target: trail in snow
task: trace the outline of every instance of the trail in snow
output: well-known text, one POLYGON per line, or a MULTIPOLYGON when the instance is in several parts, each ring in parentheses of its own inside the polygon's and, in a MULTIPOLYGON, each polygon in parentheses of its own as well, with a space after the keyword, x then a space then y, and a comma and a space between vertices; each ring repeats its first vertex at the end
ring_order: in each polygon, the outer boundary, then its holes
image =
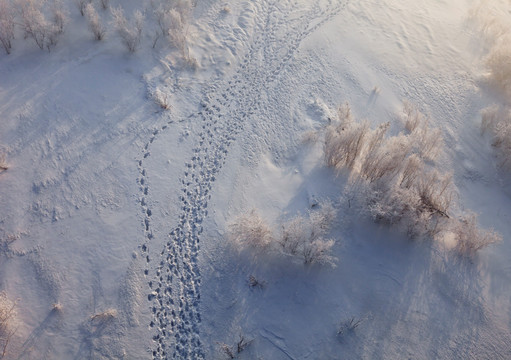
POLYGON ((329 2, 324 7, 317 3, 291 20, 291 16, 297 11, 297 4, 286 4, 281 1, 266 2, 259 4, 255 14, 256 27, 254 38, 233 76, 229 80, 219 79, 205 92, 202 108, 196 115, 197 121, 202 121, 202 128, 192 157, 185 165, 184 173, 181 179, 181 194, 179 198, 181 211, 178 225, 171 231, 158 259, 151 259, 148 247, 161 245, 154 240, 151 225, 152 210, 147 205, 151 190, 146 178, 148 171, 144 159, 150 156, 150 146, 163 131, 167 130, 171 120, 154 132, 144 147, 143 158, 139 160, 141 199, 141 206, 144 213, 145 240, 142 249, 147 261, 146 274, 150 291, 148 298, 153 317, 150 326, 156 330, 152 355, 154 359, 199 359, 205 356, 199 333, 201 318, 199 309, 201 280, 198 263, 198 257, 203 220, 208 214, 208 203, 216 176, 224 164, 230 147, 241 133, 247 120, 265 106, 261 95, 269 84, 278 81, 278 77, 284 74, 303 40, 345 8, 346 2, 329 2))

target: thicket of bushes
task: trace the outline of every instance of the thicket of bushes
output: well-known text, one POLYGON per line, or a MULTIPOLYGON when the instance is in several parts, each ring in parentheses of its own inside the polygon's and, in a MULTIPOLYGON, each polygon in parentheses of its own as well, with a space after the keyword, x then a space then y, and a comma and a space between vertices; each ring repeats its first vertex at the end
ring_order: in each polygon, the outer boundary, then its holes
POLYGON ((335 241, 325 237, 328 233, 337 213, 331 203, 325 201, 321 203, 316 210, 310 209, 306 215, 298 215, 293 218, 278 225, 278 230, 274 229, 254 210, 237 218, 230 226, 228 235, 231 242, 237 249, 251 249, 260 253, 273 252, 300 259, 305 264, 312 264, 316 263, 334 265, 337 259, 331 253, 335 241))
POLYGON ((510 170, 511 144, 511 42, 511 15, 508 10, 509 5, 499 1, 491 2, 484 1, 479 3, 473 10, 472 15, 480 31, 484 36, 488 52, 484 60, 487 71, 485 79, 492 89, 502 96, 502 102, 498 105, 493 105, 483 110, 481 128, 483 133, 488 132, 499 159, 499 165, 506 170, 510 170))
POLYGON ((324 158, 326 165, 334 168, 340 173, 347 172, 350 179, 350 191, 361 204, 363 211, 369 214, 375 221, 400 227, 411 237, 427 236, 431 237, 447 233, 453 234, 457 241, 457 248, 461 254, 472 255, 478 250, 499 240, 499 236, 492 231, 484 231, 477 228, 476 216, 472 214, 457 219, 450 212, 454 197, 454 187, 451 174, 442 172, 435 164, 435 159, 442 153, 443 143, 440 130, 430 126, 428 117, 421 114, 415 106, 405 102, 400 118, 405 130, 395 135, 388 135, 390 124, 385 123, 372 130, 367 121, 357 121, 353 116, 348 103, 338 109, 337 116, 325 130, 324 141, 324 158), (463 231, 471 227, 470 233, 463 231))
MULTIPOLYGON (((49 51, 56 46, 60 37, 69 21, 69 14, 68 7, 60 0, 43 1, 35 0, 0 0, 0 42, 6 53, 11 53, 17 29, 22 29, 24 38, 31 38, 40 49, 45 49, 49 51)), ((109 0, 74 0, 80 14, 86 18, 87 24, 94 38, 99 41, 104 39, 109 31, 109 22, 129 52, 135 52, 142 40, 142 34, 146 20, 141 11, 137 10, 133 14, 131 22, 126 18, 122 7, 111 8, 109 0), (98 13, 97 8, 107 12, 108 8, 111 21, 107 21, 108 16, 98 13)), ((144 11, 151 19, 149 32, 154 31, 153 48, 155 47, 159 39, 164 39, 169 44, 178 49, 186 63, 195 67, 198 62, 189 54, 188 35, 192 10, 195 2, 191 0, 176 0, 172 1, 158 0, 151 0, 144 11)))

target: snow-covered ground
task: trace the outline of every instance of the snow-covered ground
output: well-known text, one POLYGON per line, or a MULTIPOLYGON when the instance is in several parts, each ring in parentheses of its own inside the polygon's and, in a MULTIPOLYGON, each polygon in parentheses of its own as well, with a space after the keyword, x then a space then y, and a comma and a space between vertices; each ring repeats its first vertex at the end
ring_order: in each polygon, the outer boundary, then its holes
MULTIPOLYGON (((498 168, 489 140, 479 132, 480 110, 498 100, 481 82, 487 49, 469 13, 477 1, 459 0, 422 3, 404 0, 259 0, 233 1, 199 0, 194 8, 189 33, 190 54, 200 65, 195 69, 183 62, 180 52, 160 39, 155 49, 148 24, 139 50, 130 55, 110 27, 103 42, 94 41, 74 3, 69 4, 71 20, 58 44, 49 54, 18 33, 11 55, 0 54, 0 148, 6 150, 9 169, 0 174, 0 289, 17 302, 16 331, 5 358, 22 359, 224 359, 223 344, 235 347, 240 335, 253 342, 236 357, 248 359, 507 359, 511 358, 511 210, 508 174, 498 168), (446 153, 437 161, 439 169, 452 172, 457 191, 454 212, 475 211, 482 227, 498 230, 504 241, 481 251, 473 259, 459 258, 432 240, 411 241, 395 229, 374 223, 340 199, 348 180, 323 165, 322 144, 303 143, 304 132, 325 127, 340 103, 349 102, 355 115, 375 125, 390 121, 393 134, 400 130, 397 116, 405 98, 431 117, 431 125, 442 129, 446 153), (329 237, 335 238, 336 267, 310 265, 276 254, 238 253, 227 240, 228 225, 240 215, 254 208, 271 224, 307 212, 311 195, 332 201, 340 212, 329 237), (352 318, 362 321, 355 331, 339 336, 339 326, 352 318), (156 89, 169 98, 170 110, 162 110, 152 99, 156 89), (250 275, 265 282, 263 289, 247 285, 250 275)), ((122 3, 128 13, 137 8, 146 11, 146 23, 154 22, 148 2, 111 0, 112 6, 122 3)), ((106 21, 109 13, 100 11, 100 17, 106 21)))

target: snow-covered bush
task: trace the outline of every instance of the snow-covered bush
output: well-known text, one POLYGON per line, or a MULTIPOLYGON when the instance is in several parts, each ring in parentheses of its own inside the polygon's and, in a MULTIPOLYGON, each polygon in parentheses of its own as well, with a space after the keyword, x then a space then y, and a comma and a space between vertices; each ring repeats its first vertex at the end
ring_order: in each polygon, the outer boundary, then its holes
POLYGON ((301 139, 303 143, 308 144, 314 144, 318 141, 319 137, 318 131, 314 130, 309 130, 303 134, 302 139, 301 139))
MULTIPOLYGON (((443 143, 440 130, 429 127, 428 120, 415 106, 405 102, 401 120, 408 134, 400 133, 394 136, 386 136, 389 124, 384 124, 374 130, 369 129, 365 122, 358 124, 352 115, 348 105, 342 106, 336 123, 330 125, 326 130, 324 151, 326 164, 338 169, 349 168, 351 182, 347 190, 350 194, 348 204, 354 199, 362 206, 362 210, 378 222, 400 226, 411 237, 427 236, 434 237, 443 232, 453 234, 457 243, 456 248, 461 254, 473 255, 477 250, 500 240, 499 235, 492 231, 483 231, 477 227, 475 215, 471 215, 456 219, 449 213, 453 202, 454 187, 451 174, 441 173, 432 161, 442 152, 443 143), (364 136, 351 136, 352 130, 364 128, 364 136), (356 146, 343 146, 355 142, 356 146), (353 155, 346 154, 351 151, 353 155)), ((501 149, 506 163, 511 155, 511 111, 492 106, 483 112, 482 130, 491 132, 494 138, 493 144, 501 149)), ((305 226, 302 219, 294 219, 284 226, 282 245, 285 252, 297 252, 298 244, 302 240, 305 226)))
POLYGON ((503 104, 499 106, 495 105, 487 108, 482 111, 482 122, 481 127, 483 132, 488 131, 492 137, 492 144, 497 150, 501 166, 508 169, 511 167, 510 157, 511 153, 511 47, 511 15, 508 4, 505 2, 493 1, 495 2, 482 1, 473 8, 472 18, 475 19, 480 31, 484 36, 488 52, 486 59, 486 64, 488 72, 486 79, 488 84, 503 95, 503 104))
POLYGON ((421 213, 429 213, 433 215, 439 215, 444 217, 448 217, 447 213, 452 202, 452 174, 441 174, 438 170, 434 169, 426 172, 423 172, 416 182, 416 190, 420 200, 420 207, 419 209, 421 213))
POLYGON ((302 216, 298 216, 282 224, 282 231, 281 235, 278 239, 278 243, 279 243, 283 252, 287 254, 295 256, 299 254, 301 246, 308 240, 309 236, 308 231, 307 222, 302 216))
POLYGON ((324 237, 329 231, 333 222, 337 216, 337 212, 330 202, 326 201, 322 201, 319 205, 319 210, 310 210, 306 216, 297 216, 281 224, 281 233, 277 240, 280 250, 285 254, 301 258, 304 264, 310 264, 317 263, 334 265, 337 259, 331 254, 335 241, 324 237))
POLYGON ((449 174, 441 175, 432 164, 426 168, 424 160, 433 160, 442 149, 442 141, 440 131, 429 127, 427 118, 419 112, 415 106, 405 102, 402 119, 407 134, 402 133, 392 136, 387 135, 390 124, 386 122, 372 131, 366 121, 359 122, 355 120, 347 104, 340 108, 338 118, 326 129, 324 150, 326 164, 337 169, 348 169, 353 186, 358 188, 359 199, 370 216, 376 221, 392 225, 399 224, 411 236, 432 235, 439 231, 438 225, 443 223, 442 218, 449 218, 448 212, 452 199, 452 181, 449 174))
POLYGON ((99 41, 103 39, 105 35, 106 30, 101 21, 97 12, 92 3, 85 4, 84 13, 88 26, 93 35, 95 40, 99 41))
POLYGON ((472 257, 478 251, 492 244, 502 241, 501 235, 492 230, 483 230, 477 227, 477 217, 474 213, 470 213, 452 222, 452 233, 454 234, 454 238, 456 242, 455 248, 458 253, 464 256, 472 257))
POLYGON ((243 215, 236 219, 229 227, 229 238, 234 245, 239 249, 252 248, 261 251, 263 251, 269 248, 273 240, 272 232, 270 227, 262 217, 258 214, 256 210, 252 210, 251 212, 243 215))
POLYGON ((10 54, 12 47, 12 40, 14 39, 15 21, 15 13, 12 7, 12 4, 7 0, 0 0, 0 41, 6 53, 10 54))
POLYGON ((85 14, 85 10, 87 5, 93 2, 91 1, 93 0, 75 0, 75 2, 79 10, 81 15, 84 16, 85 14))
POLYGON ((170 104, 170 95, 167 93, 158 88, 152 92, 151 96, 155 103, 163 109, 166 110, 170 109, 171 105, 170 104))
POLYGON ((129 52, 135 52, 139 45, 141 40, 142 33, 144 21, 144 17, 142 13, 137 10, 134 12, 133 19, 132 23, 128 22, 121 7, 116 8, 112 8, 111 11, 113 19, 113 24, 123 43, 125 45, 129 52))
POLYGON ((237 341, 235 346, 231 346, 224 343, 218 342, 217 343, 219 346, 222 353, 227 356, 228 359, 234 359, 236 358, 238 354, 242 353, 248 346, 250 346, 253 341, 253 339, 247 340, 247 338, 242 334, 239 335, 239 340, 237 341))
POLYGON ((52 306, 51 311, 58 314, 62 313, 63 309, 63 307, 61 303, 53 303, 52 306))
POLYGON ((494 87, 503 92, 507 96, 511 96, 511 33, 503 39, 498 45, 493 47, 487 58, 486 62, 489 72, 490 70, 489 81, 494 87))
POLYGON ((117 318, 118 314, 117 310, 113 308, 111 308, 104 311, 95 314, 90 316, 90 318, 91 322, 102 323, 110 321, 113 319, 117 318))
POLYGON ((49 51, 57 44, 58 38, 62 31, 59 24, 55 22, 47 21, 43 13, 43 9, 42 8, 43 2, 32 0, 19 0, 19 6, 21 17, 21 24, 25 38, 32 38, 40 49, 46 48, 49 51))
POLYGON ((68 13, 65 9, 63 5, 61 0, 55 0, 53 3, 51 10, 53 18, 53 21, 57 29, 59 34, 62 34, 64 30, 65 25, 68 23, 68 13))
POLYGON ((154 16, 158 25, 158 30, 156 34, 153 46, 154 47, 160 37, 167 39, 168 41, 180 51, 185 60, 189 65, 193 65, 194 59, 190 57, 188 45, 188 36, 189 24, 193 3, 188 0, 176 0, 178 1, 169 2, 161 1, 157 2, 153 1, 154 16))
MULTIPOLYGON (((410 142, 408 137, 400 135, 402 136, 396 136, 385 139, 380 139, 377 145, 371 148, 368 145, 361 163, 360 175, 365 179, 371 183, 378 181, 384 181, 389 182, 398 176, 402 169, 402 165, 406 158, 406 157, 410 155, 410 142)), ((381 134, 377 132, 379 136, 381 134)))
POLYGON ((484 35, 489 51, 486 61, 486 65, 489 72, 487 78, 489 84, 508 98, 511 97, 511 15, 509 12, 509 5, 504 2, 488 2, 486 1, 481 3, 472 10, 472 17, 476 22, 482 34, 484 35))
POLYGON ((250 288, 256 288, 263 289, 266 285, 266 281, 260 279, 255 277, 254 275, 250 275, 248 279, 248 284, 250 288))
POLYGON ((8 348, 10 344, 11 340, 15 333, 16 329, 15 325, 13 322, 16 315, 16 303, 8 298, 5 292, 0 292, 0 360, 6 357, 8 353, 8 348))
POLYGON ((237 249, 251 248, 261 251, 272 251, 301 259, 305 265, 317 263, 334 265, 337 259, 331 254, 335 240, 325 238, 338 213, 329 201, 322 201, 318 210, 310 210, 306 216, 299 215, 281 224, 280 231, 276 236, 270 226, 259 216, 255 210, 238 218, 229 228, 229 238, 237 249))
POLYGON ((400 118, 410 138, 410 144, 413 145, 413 152, 417 153, 422 159, 427 160, 434 161, 438 155, 442 152, 443 146, 443 140, 441 132, 439 128, 433 128, 429 126, 429 118, 421 113, 415 105, 405 100, 403 104, 403 110, 400 118))
POLYGON ((8 169, 8 166, 6 158, 6 154, 0 150, 0 172, 2 172, 8 169))
POLYGON ((105 10, 108 9, 108 8, 110 4, 110 0, 100 0, 101 7, 105 10))
POLYGON ((331 255, 332 248, 335 242, 331 239, 318 238, 318 239, 304 243, 303 248, 301 254, 303 256, 304 264, 312 264, 317 263, 322 264, 335 265, 336 258, 331 255))
POLYGON ((511 169, 511 108, 494 105, 487 108, 482 111, 482 118, 481 129, 483 133, 488 132, 492 138, 492 145, 496 148, 500 162, 500 166, 506 169, 511 169))
POLYGON ((342 338, 343 337, 348 335, 354 332, 356 328, 358 328, 365 320, 365 318, 361 318, 351 317, 350 318, 343 320, 340 324, 337 331, 337 335, 342 338))
POLYGON ((318 210, 308 212, 307 216, 300 215, 295 217, 288 221, 281 224, 281 233, 277 240, 278 245, 280 245, 280 251, 285 254, 301 258, 304 264, 312 264, 317 263, 334 265, 337 259, 332 255, 332 251, 335 241, 331 239, 324 239, 337 215, 337 212, 330 202, 323 201, 318 210))
POLYGON ((327 166, 336 168, 338 170, 344 168, 353 169, 355 162, 361 154, 365 139, 369 130, 369 123, 366 121, 360 123, 353 121, 349 104, 346 104, 338 108, 338 117, 336 122, 328 126, 326 130, 324 146, 324 155, 327 166))
POLYGON ((424 116, 418 109, 417 107, 410 102, 404 99, 403 104, 402 115, 399 119, 402 121, 403 125, 408 132, 408 133, 412 133, 419 125, 423 120, 424 116))
POLYGON ((29 37, 33 39, 39 47, 40 49, 44 49, 47 32, 47 23, 41 10, 41 3, 33 0, 21 0, 20 5, 20 9, 22 20, 22 25, 24 32, 25 38, 29 37))

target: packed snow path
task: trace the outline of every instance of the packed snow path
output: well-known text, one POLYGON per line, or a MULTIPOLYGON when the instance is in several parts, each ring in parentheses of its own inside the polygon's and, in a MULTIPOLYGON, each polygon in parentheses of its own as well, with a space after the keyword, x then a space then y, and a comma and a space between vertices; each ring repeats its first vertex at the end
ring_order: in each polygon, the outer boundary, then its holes
POLYGON ((153 318, 149 326, 156 331, 152 353, 153 359, 199 359, 205 357, 199 333, 201 318, 199 309, 201 280, 198 264, 198 257, 200 237, 203 231, 202 222, 208 214, 208 201, 211 197, 212 185, 224 163, 230 147, 240 136, 249 138, 250 134, 242 133, 245 123, 260 110, 276 107, 275 101, 261 96, 269 85, 284 76, 292 76, 287 72, 302 41, 341 11, 347 3, 343 1, 328 1, 327 5, 317 3, 305 12, 297 3, 278 1, 265 1, 255 5, 254 35, 244 56, 230 79, 219 79, 205 92, 200 111, 196 115, 196 121, 202 121, 202 128, 193 156, 186 164, 181 180, 180 209, 179 224, 170 232, 158 259, 150 258, 149 247, 163 246, 153 236, 151 225, 152 210, 147 205, 152 192, 146 179, 148 171, 143 160, 150 156, 150 147, 162 132, 167 130, 171 121, 155 131, 144 147, 143 157, 139 162, 141 192, 141 205, 144 212, 145 239, 142 249, 147 262, 147 268, 144 272, 148 281, 149 289, 148 299, 153 318))

